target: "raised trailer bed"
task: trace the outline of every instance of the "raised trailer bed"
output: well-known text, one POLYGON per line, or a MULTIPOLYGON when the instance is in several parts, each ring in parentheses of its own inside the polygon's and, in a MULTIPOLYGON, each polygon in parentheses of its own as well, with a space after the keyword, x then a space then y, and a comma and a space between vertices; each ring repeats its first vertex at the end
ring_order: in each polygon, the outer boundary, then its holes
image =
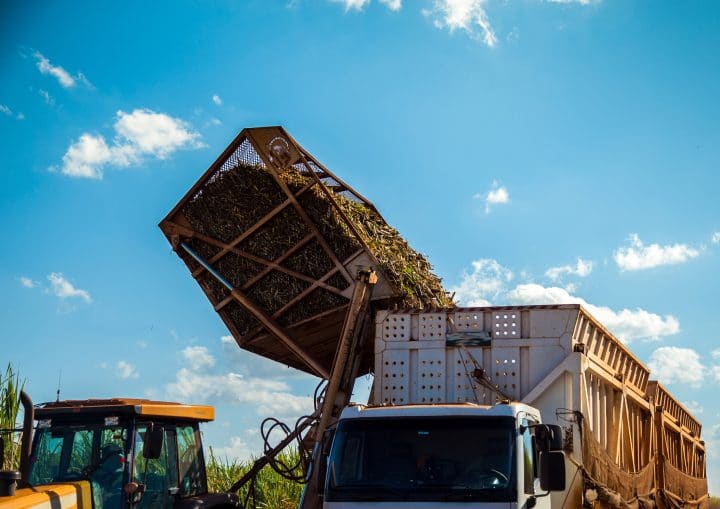
MULTIPOLYGON (((452 304, 425 257, 413 250, 398 233, 386 223, 373 204, 331 172, 304 149, 281 127, 244 129, 193 186, 160 224, 162 230, 231 332, 240 347, 285 364, 327 378, 359 270, 373 268, 380 277, 372 295, 376 306, 438 307, 452 304)), ((369 351, 364 357, 365 369, 372 363, 369 351)))

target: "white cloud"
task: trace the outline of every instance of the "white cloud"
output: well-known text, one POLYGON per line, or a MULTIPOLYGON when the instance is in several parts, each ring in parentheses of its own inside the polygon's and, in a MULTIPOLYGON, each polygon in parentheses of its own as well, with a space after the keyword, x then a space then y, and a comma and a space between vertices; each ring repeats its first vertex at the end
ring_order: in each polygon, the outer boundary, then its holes
POLYGON ((554 281, 560 280, 563 275, 571 275, 581 277, 587 277, 592 272, 593 266, 593 262, 584 260, 578 256, 577 262, 574 266, 570 265, 549 268, 545 273, 546 277, 554 281))
POLYGON ((386 5, 390 10, 394 11, 398 11, 401 9, 402 5, 402 0, 380 0, 380 2, 386 5))
POLYGON ((79 139, 69 147, 63 157, 63 165, 61 171, 63 174, 71 177, 82 178, 102 179, 102 167, 110 162, 113 156, 103 136, 86 133, 81 135, 79 139))
POLYGON ((506 204, 509 202, 510 198, 508 190, 504 186, 500 186, 497 181, 493 181, 491 189, 485 194, 481 193, 477 193, 472 197, 475 199, 483 199, 485 202, 485 213, 489 214, 492 206, 500 204, 506 204))
POLYGON ((365 5, 371 1, 369 0, 331 0, 332 2, 337 3, 342 3, 345 7, 346 12, 350 10, 355 10, 359 11, 363 9, 365 5))
POLYGON ((462 305, 471 307, 491 305, 491 301, 497 299, 504 290, 506 283, 513 279, 513 272, 499 264, 496 260, 490 259, 480 259, 472 262, 472 271, 463 273, 460 284, 450 289, 451 292, 455 292, 455 299, 462 305))
POLYGON ((74 287, 75 286, 60 273, 50 273, 47 277, 51 285, 51 290, 54 295, 62 299, 71 298, 80 298, 89 303, 91 302, 91 297, 88 291, 74 287))
POLYGON ((720 348, 713 350, 711 353, 712 358, 715 359, 720 359, 720 348))
POLYGON ((236 373, 205 374, 196 372, 186 368, 182 368, 177 372, 175 382, 167 385, 166 389, 170 398, 200 403, 205 402, 233 404, 250 404, 254 406, 257 414, 265 416, 270 415, 282 417, 289 416, 297 416, 312 412, 313 405, 312 397, 297 396, 291 393, 289 387, 285 381, 269 378, 249 377, 236 373))
POLYGON ((133 365, 123 360, 119 360, 116 365, 116 373, 118 377, 123 379, 134 378, 138 378, 139 375, 133 365))
POLYGON ((663 265, 680 264, 699 256, 699 251, 685 244, 677 244, 662 246, 658 244, 645 245, 636 233, 629 236, 630 246, 617 249, 614 253, 614 259, 616 263, 621 270, 642 270, 652 268, 663 265))
POLYGON ((657 339, 662 336, 677 334, 680 329, 678 320, 672 315, 661 316, 640 308, 632 309, 624 309, 617 311, 605 306, 596 306, 579 297, 569 294, 565 289, 556 287, 546 287, 536 284, 522 284, 517 286, 505 295, 511 304, 521 305, 542 304, 567 304, 574 303, 581 304, 592 315, 619 337, 622 341, 630 341, 636 339, 657 339))
POLYGON ((19 280, 22 286, 26 288, 36 288, 39 284, 39 283, 27 277, 23 276, 22 275, 19 279, 19 280))
POLYGON ((55 104, 55 101, 53 97, 46 91, 42 89, 39 90, 39 95, 43 98, 46 104, 51 105, 51 106, 55 104))
POLYGON ((220 337, 221 349, 221 353, 220 357, 223 363, 225 368, 250 374, 255 377, 266 378, 285 379, 283 380, 303 378, 307 380, 310 376, 300 371, 240 348, 234 338, 229 335, 220 337))
POLYGON ((685 408, 692 414, 696 416, 703 413, 704 409, 701 404, 696 401, 692 400, 693 401, 684 402, 682 403, 685 408))
POLYGON ((213 454, 217 459, 224 460, 226 459, 230 461, 243 461, 249 459, 251 456, 252 451, 248 443, 238 436, 231 436, 228 445, 219 447, 215 446, 212 449, 213 454))
POLYGON ((92 87, 92 85, 83 74, 78 72, 77 74, 73 76, 61 66, 55 66, 51 64, 48 58, 36 51, 34 55, 37 67, 41 74, 50 75, 56 78, 61 86, 65 88, 72 88, 76 86, 78 82, 82 83, 89 87, 92 87))
POLYGON ((203 346, 188 346, 181 351, 182 356, 194 371, 198 371, 204 369, 213 367, 215 364, 215 358, 209 353, 207 348, 203 346))
POLYGON ((177 150, 189 148, 199 148, 204 146, 200 140, 201 135, 191 129, 185 121, 146 109, 136 109, 129 113, 118 110, 114 126, 115 138, 110 146, 104 136, 87 133, 82 134, 78 140, 70 145, 63 157, 62 173, 70 177, 102 179, 104 166, 125 167, 140 163, 146 156, 164 160, 177 150))
POLYGON ((472 36, 476 36, 476 28, 480 29, 480 37, 483 43, 489 47, 494 47, 497 43, 497 38, 489 21, 485 7, 488 0, 434 0, 432 8, 427 10, 423 10, 423 14, 433 18, 434 25, 438 28, 446 28, 451 32, 460 29, 472 36))
POLYGON ((712 243, 716 244, 720 244, 720 232, 714 232, 711 238, 712 243))
MULTIPOLYGON (((14 114, 11 108, 8 106, 4 104, 0 104, 0 114, 2 114, 11 118, 14 114)), ((25 117, 24 113, 20 112, 15 115, 16 119, 21 120, 23 120, 25 117)))
POLYGON ((213 103, 219 106, 220 105, 222 105, 222 100, 219 95, 215 94, 212 97, 212 99, 213 103))
POLYGON ((661 347, 652 352, 648 366, 651 372, 651 377, 657 379, 663 384, 668 385, 676 383, 698 387, 701 385, 705 375, 706 369, 701 363, 699 354, 693 349, 678 347, 661 347))
POLYGON ((122 140, 121 146, 128 147, 137 155, 148 154, 163 159, 180 148, 188 146, 193 147, 199 147, 199 134, 190 130, 187 123, 183 120, 147 109, 136 109, 131 113, 126 113, 120 110, 117 114, 117 121, 114 127, 116 132, 122 140))
POLYGON ((720 383, 720 366, 712 366, 710 370, 713 378, 716 383, 720 383))

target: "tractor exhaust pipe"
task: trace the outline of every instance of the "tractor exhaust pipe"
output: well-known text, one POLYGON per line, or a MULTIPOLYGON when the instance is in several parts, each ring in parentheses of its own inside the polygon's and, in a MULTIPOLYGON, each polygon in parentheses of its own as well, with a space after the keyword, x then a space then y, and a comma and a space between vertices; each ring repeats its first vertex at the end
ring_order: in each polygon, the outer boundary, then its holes
POLYGON ((28 482, 30 466, 30 459, 32 444, 32 439, 34 419, 34 407, 31 398, 26 392, 21 391, 20 396, 20 400, 23 406, 24 414, 22 437, 20 452, 20 461, 19 468, 21 476, 20 482, 22 486, 26 486, 28 482))

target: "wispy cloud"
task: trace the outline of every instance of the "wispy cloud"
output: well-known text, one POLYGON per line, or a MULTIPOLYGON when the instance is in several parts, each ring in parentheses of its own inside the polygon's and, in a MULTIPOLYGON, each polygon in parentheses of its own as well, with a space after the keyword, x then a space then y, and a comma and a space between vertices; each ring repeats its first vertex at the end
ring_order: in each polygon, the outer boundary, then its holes
POLYGON ((194 371, 198 371, 204 369, 213 367, 215 364, 215 360, 206 347, 202 346, 188 346, 181 351, 181 355, 194 371))
POLYGON ((510 196, 506 187, 500 185, 498 181, 493 181, 491 188, 487 193, 477 193, 472 197, 475 199, 482 199, 485 203, 485 213, 489 214, 493 206, 501 204, 507 204, 510 200, 510 196))
POLYGON ((80 83, 92 88, 92 84, 87 79, 83 73, 79 72, 73 75, 61 66, 52 64, 49 59, 38 51, 34 53, 37 67, 41 74, 53 76, 63 88, 74 88, 79 83, 80 83))
POLYGON ((53 272, 46 277, 50 283, 50 290, 55 296, 61 299, 65 299, 80 298, 89 304, 92 300, 88 291, 76 287, 62 274, 53 272))
POLYGON ((335 3, 340 3, 344 5, 346 11, 353 10, 358 10, 356 11, 363 10, 364 6, 370 2, 370 0, 330 0, 335 3))
POLYGON ((402 0, 380 0, 380 2, 386 5, 390 10, 394 11, 398 11, 401 9, 402 5, 402 0))
POLYGON ((682 403, 690 412, 691 414, 696 415, 702 414, 704 413, 704 409, 700 403, 694 400, 690 400, 692 401, 687 401, 682 403))
POLYGON ((15 114, 12 109, 8 106, 4 104, 0 104, 0 114, 2 114, 9 117, 14 117, 19 120, 23 120, 26 116, 21 112, 15 114))
POLYGON ((488 306, 506 290, 506 286, 514 277, 513 272, 492 259, 480 259, 472 262, 472 269, 463 273, 460 284, 449 290, 455 293, 455 298, 464 305, 472 307, 479 306, 488 306))
POLYGON ((78 140, 71 144, 64 155, 61 173, 71 177, 82 178, 101 179, 105 166, 126 167, 139 164, 147 157, 165 159, 178 150, 204 147, 200 134, 190 128, 188 123, 181 119, 147 109, 136 109, 129 113, 122 111, 117 112, 114 126, 115 136, 109 145, 104 136, 90 133, 83 133, 78 140))
POLYGON ((40 96, 44 99, 45 103, 51 106, 55 104, 55 101, 53 97, 46 91, 42 89, 41 88, 38 92, 40 96))
POLYGON ((212 97, 212 102, 216 105, 220 106, 223 102, 219 95, 215 94, 212 97))
POLYGON ((586 277, 593 271, 593 262, 584 260, 579 256, 575 265, 567 265, 549 268, 545 273, 546 277, 553 281, 558 281, 565 275, 581 277, 586 277))
POLYGON ((694 349, 669 346, 667 347, 660 347, 653 352, 648 363, 653 378, 657 378, 661 383, 669 385, 677 383, 694 387, 699 387, 702 383, 707 371, 705 366, 701 363, 699 354, 694 349))
POLYGON ((580 304, 625 342, 637 339, 657 339, 663 336, 677 334, 680 329, 679 321, 672 315, 662 316, 640 308, 615 310, 605 306, 593 305, 582 298, 571 294, 567 289, 558 287, 547 287, 534 283, 522 283, 510 288, 509 282, 513 279, 513 272, 492 259, 484 259, 473 262, 471 271, 464 272, 460 283, 450 290, 455 291, 455 298, 463 306, 555 304, 580 304))
POLYGON ((23 276, 22 276, 18 278, 20 282, 21 285, 26 288, 31 288, 29 289, 35 288, 39 286, 39 283, 35 281, 30 278, 23 276))
POLYGON ((448 29, 451 33, 457 30, 461 30, 474 37, 479 37, 486 46, 495 47, 498 40, 488 18, 486 10, 487 0, 434 0, 432 8, 422 10, 424 15, 433 19, 434 26, 441 29, 448 29))
POLYGON ((139 377, 138 373, 133 365, 123 360, 119 360, 116 365, 116 375, 120 378, 124 379, 135 378, 139 377))
POLYGON ((715 244, 720 244, 720 232, 714 232, 711 238, 711 242, 715 244))
POLYGON ((189 347, 180 352, 186 364, 176 374, 175 381, 165 386, 168 397, 185 401, 237 404, 248 404, 254 407, 258 415, 272 415, 282 417, 304 415, 313 408, 312 397, 294 395, 283 377, 269 375, 257 376, 249 372, 243 373, 224 371, 220 369, 212 369, 215 365, 215 361, 205 347, 189 347))
POLYGON ((645 245, 636 233, 634 233, 629 236, 630 245, 626 247, 622 247, 616 250, 613 256, 616 263, 621 270, 626 271, 644 270, 664 265, 680 264, 698 256, 700 251, 685 244, 675 244, 662 246, 658 244, 645 245))
MULTIPOLYGON (((351 10, 360 11, 367 5, 370 4, 371 0, 330 0, 331 2, 343 4, 346 12, 351 10)), ((393 11, 399 11, 402 6, 402 0, 379 0, 381 4, 383 4, 393 11)))

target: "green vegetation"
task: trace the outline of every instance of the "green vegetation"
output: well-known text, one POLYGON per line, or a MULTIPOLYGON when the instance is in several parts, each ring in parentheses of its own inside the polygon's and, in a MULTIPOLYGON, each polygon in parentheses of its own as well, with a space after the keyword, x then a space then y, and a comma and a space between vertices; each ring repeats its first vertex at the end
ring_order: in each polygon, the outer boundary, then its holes
MULTIPOLYGON (((302 484, 285 479, 267 465, 259 473, 256 479, 254 490, 258 508, 277 509, 296 509, 303 488, 302 484)), ((252 467, 253 460, 245 461, 233 461, 216 457, 210 448, 207 469, 208 487, 211 492, 220 492, 226 490, 252 467)), ((280 454, 279 460, 288 465, 292 465, 298 463, 298 452, 293 449, 280 454)), ((248 486, 239 492, 241 499, 246 499, 248 486)))
POLYGON ((25 383, 21 379, 19 373, 14 370, 11 364, 8 364, 4 375, 0 375, 0 431, 0 435, 4 441, 5 447, 5 456, 3 461, 0 470, 16 470, 19 462, 20 434, 9 430, 17 429, 18 423, 18 416, 20 405, 19 395, 25 383))

